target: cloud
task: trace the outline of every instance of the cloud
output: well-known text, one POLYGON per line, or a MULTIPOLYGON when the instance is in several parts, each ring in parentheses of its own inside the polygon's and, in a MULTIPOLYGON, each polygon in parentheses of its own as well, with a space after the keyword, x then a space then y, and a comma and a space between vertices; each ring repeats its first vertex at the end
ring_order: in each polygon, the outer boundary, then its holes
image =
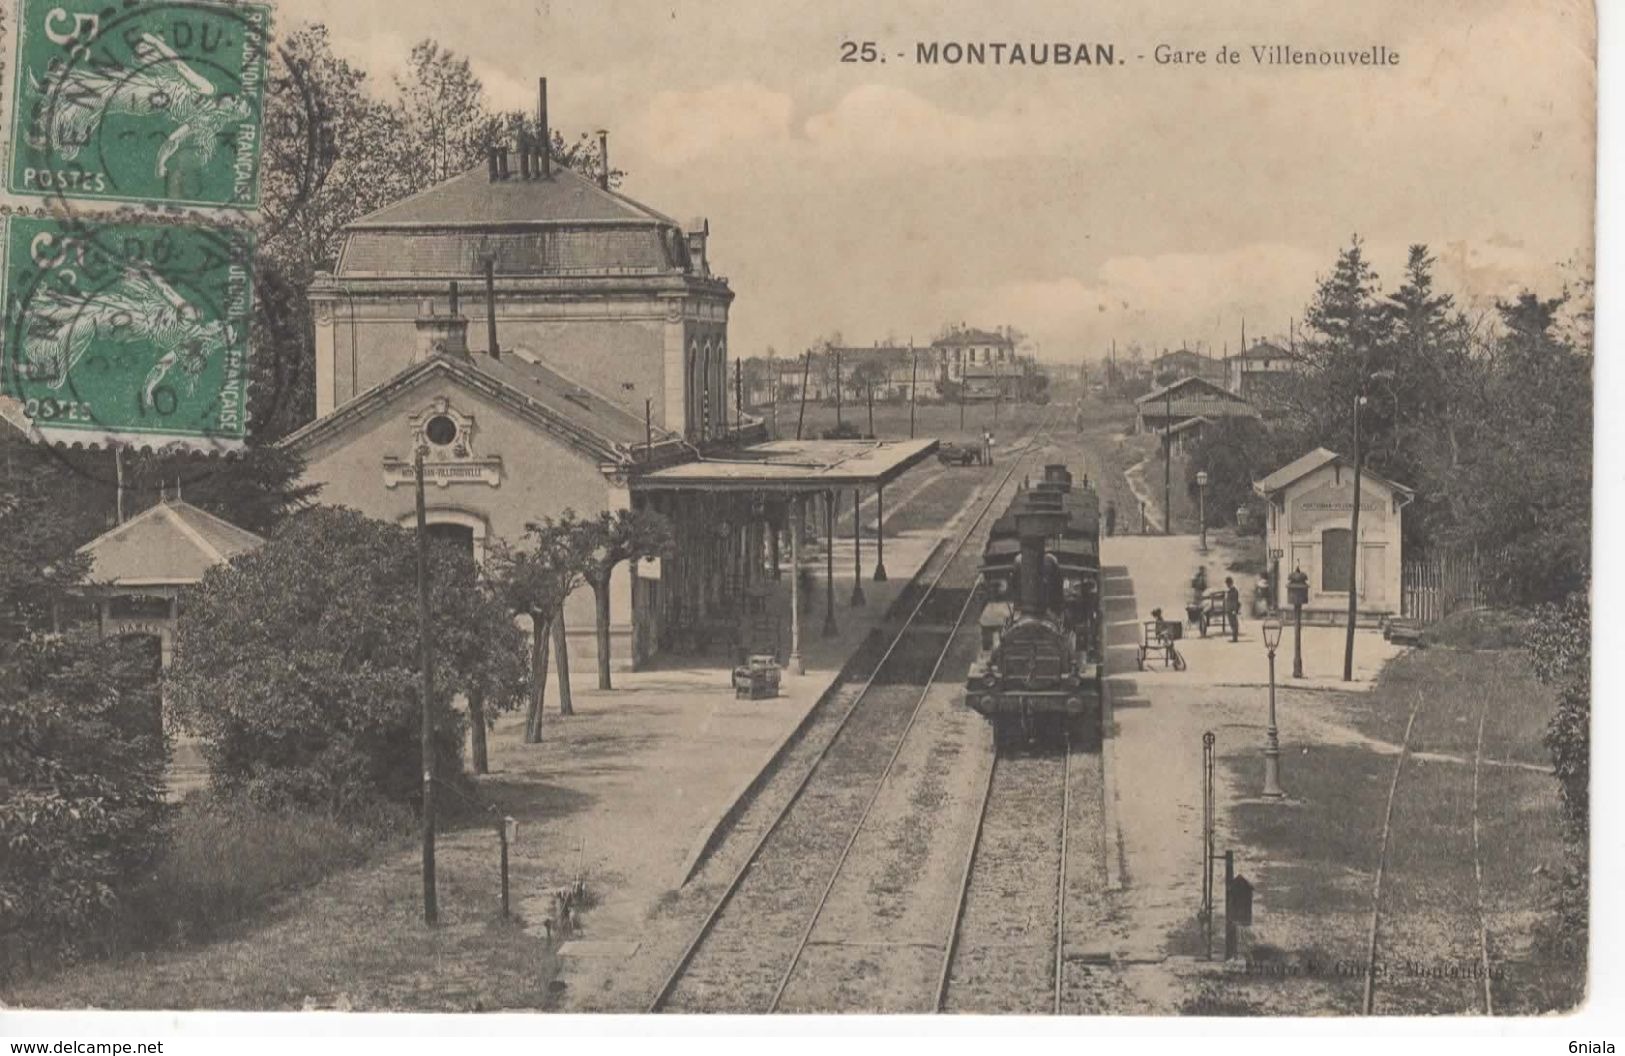
POLYGON ((742 149, 754 152, 789 141, 794 103, 791 97, 753 82, 729 82, 694 91, 663 91, 653 94, 645 110, 635 118, 629 130, 635 149, 658 164, 680 166, 701 158, 711 158, 742 149))

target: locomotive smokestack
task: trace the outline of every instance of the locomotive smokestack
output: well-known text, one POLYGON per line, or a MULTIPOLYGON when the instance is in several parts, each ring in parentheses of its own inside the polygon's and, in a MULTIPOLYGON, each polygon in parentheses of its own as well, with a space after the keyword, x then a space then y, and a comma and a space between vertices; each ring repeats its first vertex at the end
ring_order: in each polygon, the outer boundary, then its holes
POLYGON ((1020 545, 1019 572, 1019 604, 1024 611, 1036 612, 1043 610, 1043 567, 1046 542, 1064 530, 1068 521, 1063 512, 1034 512, 1018 513, 1015 519, 1020 545))

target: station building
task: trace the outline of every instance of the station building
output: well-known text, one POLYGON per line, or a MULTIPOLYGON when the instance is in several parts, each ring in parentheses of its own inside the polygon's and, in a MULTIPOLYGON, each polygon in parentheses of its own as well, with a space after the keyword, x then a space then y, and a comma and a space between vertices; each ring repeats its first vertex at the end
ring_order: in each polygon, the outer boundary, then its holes
MULTIPOLYGON (((935 442, 775 446, 762 423, 734 406, 726 330, 733 290, 711 267, 708 222, 681 224, 586 175, 542 162, 538 154, 497 152, 478 167, 347 225, 334 272, 315 281, 309 292, 316 322, 317 419, 282 441, 306 460, 306 481, 323 484, 319 500, 407 526, 416 522, 414 451, 424 450, 429 531, 467 546, 478 560, 495 538, 522 545, 526 524, 570 510, 587 517, 605 510, 648 507, 671 518, 679 545, 671 560, 617 566, 611 585, 612 665, 637 667, 684 640, 687 629, 737 611, 739 594, 777 560, 779 538, 806 519, 810 499, 830 507, 841 488, 878 488, 926 457, 935 442)), ((564 611, 571 656, 595 659, 593 602, 585 587, 570 598, 564 611)))
POLYGON ((1267 538, 1271 554, 1280 566, 1271 581, 1281 583, 1296 568, 1308 575, 1309 597, 1304 614, 1311 619, 1320 614, 1346 615, 1350 589, 1356 592, 1358 614, 1375 618, 1398 615, 1401 605, 1403 510, 1414 498, 1414 490, 1362 469, 1359 540, 1352 538, 1353 476, 1351 461, 1328 449, 1317 448, 1254 483, 1255 493, 1269 501, 1267 538))

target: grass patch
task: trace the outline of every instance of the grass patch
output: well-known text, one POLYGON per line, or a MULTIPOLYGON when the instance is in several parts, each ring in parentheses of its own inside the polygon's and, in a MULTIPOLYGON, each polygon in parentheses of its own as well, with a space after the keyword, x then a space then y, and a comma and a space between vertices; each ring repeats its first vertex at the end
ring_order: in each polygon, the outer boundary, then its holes
POLYGON ((1412 750, 1463 756, 1470 760, 1476 749, 1479 715, 1485 718, 1484 752, 1487 759, 1516 761, 1542 767, 1550 764, 1542 738, 1556 704, 1550 692, 1535 680, 1525 654, 1520 649, 1481 652, 1441 649, 1407 653, 1388 665, 1375 692, 1350 698, 1346 714, 1355 728, 1373 738, 1397 745, 1403 738, 1412 705, 1418 698, 1424 702, 1410 740, 1412 750))
MULTIPOLYGON (((1497 761, 1541 763, 1540 736, 1552 706, 1518 650, 1475 652, 1443 649, 1408 654, 1392 663, 1373 692, 1329 700, 1340 720, 1376 741, 1399 745, 1414 707, 1418 715, 1394 800, 1379 933, 1379 962, 1388 968, 1377 986, 1379 1013, 1481 1012, 1483 990, 1474 978, 1445 971, 1478 971, 1478 882, 1474 871, 1472 763, 1481 713, 1485 721, 1485 762, 1479 769, 1479 858, 1484 870, 1485 911, 1496 1012, 1529 1014, 1572 1008, 1584 995, 1586 964, 1553 941, 1555 899, 1565 863, 1555 780, 1546 773, 1497 761)), ((1294 966, 1288 980, 1253 979, 1220 988, 1223 996, 1275 1008, 1289 998, 1310 1000, 1309 1007, 1355 1011, 1370 922, 1372 884, 1380 855, 1383 817, 1398 755, 1362 745, 1310 746, 1308 753, 1288 752, 1282 763, 1291 804, 1239 803, 1228 813, 1244 871, 1258 881, 1259 899, 1243 948, 1255 958, 1294 966)), ((1223 760, 1241 788, 1256 785, 1258 760, 1248 753, 1223 760)))
POLYGON ((1463 650, 1481 651, 1521 649, 1525 633, 1526 617, 1512 612, 1493 609, 1473 609, 1454 613, 1426 630, 1425 639, 1428 644, 1463 650))
POLYGON ((405 845, 417 823, 406 808, 379 806, 359 816, 343 818, 304 811, 263 809, 242 801, 204 794, 191 797, 177 810, 167 828, 165 847, 153 875, 128 897, 121 919, 126 922, 118 944, 125 950, 148 948, 164 942, 197 942, 211 940, 226 929, 253 917, 278 899, 306 887, 339 870, 356 866, 384 847, 405 845))

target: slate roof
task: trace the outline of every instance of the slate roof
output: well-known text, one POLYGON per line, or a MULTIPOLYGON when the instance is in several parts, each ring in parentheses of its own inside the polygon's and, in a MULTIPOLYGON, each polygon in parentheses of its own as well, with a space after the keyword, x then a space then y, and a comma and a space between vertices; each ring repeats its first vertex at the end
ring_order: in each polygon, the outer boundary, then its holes
MULTIPOLYGON (((1306 476, 1329 464, 1343 460, 1341 455, 1323 447, 1317 447, 1271 473, 1261 480, 1254 483, 1254 493, 1266 497, 1287 487, 1306 476)), ((1375 480, 1393 489, 1408 495, 1414 495, 1414 489, 1387 479, 1364 468, 1363 475, 1368 479, 1375 480)))
POLYGON ((483 164, 364 216, 346 226, 350 230, 419 226, 441 227, 458 226, 488 227, 546 223, 641 222, 677 227, 679 222, 618 192, 599 187, 597 181, 567 168, 555 166, 551 178, 491 180, 483 164))
POLYGON ((675 220, 574 171, 556 167, 551 178, 491 180, 482 165, 347 224, 336 276, 473 277, 483 273, 485 259, 494 260, 497 275, 620 275, 693 273, 685 233, 675 220))
MULTIPOLYGON (((436 355, 414 364, 280 441, 281 445, 304 450, 372 413, 379 406, 426 377, 440 373, 510 409, 568 445, 601 462, 628 462, 631 446, 644 444, 645 420, 593 390, 583 387, 531 357, 509 350, 498 361, 482 353, 466 357, 436 355)), ((679 443, 657 430, 656 446, 679 443)))
POLYGON ((264 543, 261 537, 181 500, 165 500, 82 546, 77 552, 92 559, 87 581, 91 585, 129 586, 144 585, 185 585, 197 582, 209 569, 264 543))
POLYGON ((1137 398, 1136 402, 1144 413, 1155 413, 1167 399, 1169 393, 1174 393, 1175 414, 1182 400, 1192 400, 1199 401, 1210 407, 1217 403, 1235 403, 1250 407, 1245 400, 1210 379, 1193 376, 1186 376, 1137 398), (1149 407, 1154 402, 1160 407, 1149 407))

